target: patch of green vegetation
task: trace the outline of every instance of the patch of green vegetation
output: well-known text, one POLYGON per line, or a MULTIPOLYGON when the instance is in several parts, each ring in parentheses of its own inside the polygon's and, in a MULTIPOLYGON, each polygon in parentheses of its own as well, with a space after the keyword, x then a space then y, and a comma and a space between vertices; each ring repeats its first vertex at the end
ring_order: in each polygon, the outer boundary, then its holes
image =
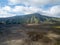
POLYGON ((60 26, 53 26, 53 28, 60 28, 60 26))

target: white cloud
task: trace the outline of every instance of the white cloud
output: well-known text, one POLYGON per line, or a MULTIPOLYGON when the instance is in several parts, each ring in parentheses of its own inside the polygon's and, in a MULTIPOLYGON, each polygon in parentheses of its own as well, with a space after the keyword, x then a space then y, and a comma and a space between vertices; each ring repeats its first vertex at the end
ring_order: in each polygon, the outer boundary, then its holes
POLYGON ((4 11, 11 11, 11 7, 10 6, 6 6, 2 8, 4 11))
POLYGON ((60 0, 52 0, 52 4, 60 4, 60 0))
POLYGON ((9 0, 9 2, 12 6, 13 3, 13 5, 20 4, 24 4, 26 7, 22 6, 15 6, 15 9, 14 7, 13 12, 25 14, 31 14, 29 13, 39 12, 43 14, 44 15, 52 16, 56 16, 60 14, 60 6, 57 5, 60 4, 60 0, 9 0), (40 8, 36 8, 34 7, 39 7, 43 6, 43 8, 46 4, 47 6, 47 4, 56 5, 58 6, 54 6, 49 9, 45 10, 44 10, 40 8), (27 6, 32 6, 30 7, 27 6))
POLYGON ((12 8, 8 6, 4 6, 6 7, 0 8, 0 17, 5 17, 3 18, 8 17, 14 16, 16 15, 8 12, 12 11, 10 9, 12 8))
POLYGON ((57 5, 57 4, 60 4, 60 0, 8 0, 10 5, 15 5, 15 7, 13 8, 11 6, 5 6, 5 7, 0 8, 0 17, 9 17, 9 16, 14 16, 14 15, 21 15, 21 14, 31 14, 31 13, 39 13, 43 15, 47 15, 47 16, 55 16, 55 17, 59 15, 60 16, 60 5, 57 5), (38 8, 39 7, 47 5, 47 4, 51 4, 56 6, 52 6, 50 9, 44 10, 43 8, 38 8), (17 6, 16 4, 24 4, 25 6, 22 5, 22 6, 20 5, 20 6, 17 6), (55 5, 56 4, 56 5, 55 5))
POLYGON ((54 17, 60 17, 60 5, 55 5, 57 6, 54 6, 47 10, 43 10, 42 13, 44 15, 54 17))
POLYGON ((51 5, 56 4, 60 4, 60 0, 9 0, 9 4, 13 5, 20 4, 24 4, 26 6, 30 5, 31 6, 37 6, 35 7, 43 6, 49 4, 53 4, 51 5))
POLYGON ((53 16, 56 17, 57 16, 58 18, 58 14, 60 18, 60 5, 56 5, 58 6, 54 6, 47 10, 43 10, 42 8, 32 7, 19 6, 16 6, 13 8, 9 6, 6 6, 0 9, 0 17, 6 17, 18 15, 27 14, 35 13, 39 13, 43 15, 49 16, 53 16))
POLYGON ((15 6, 13 10, 13 12, 14 12, 18 13, 23 11, 24 10, 24 6, 15 6))
POLYGON ((11 8, 10 6, 6 6, 1 8, 0 9, 0 17, 7 17, 16 15, 27 14, 34 13, 40 10, 40 8, 30 7, 18 6, 13 7, 15 8, 11 8))
POLYGON ((9 0, 9 4, 12 5, 20 4, 24 4, 26 6, 30 5, 31 6, 38 6, 47 4, 51 2, 51 0, 9 0))
POLYGON ((50 10, 51 14, 56 15, 60 13, 60 6, 59 5, 57 6, 53 6, 50 10))
POLYGON ((60 17, 60 5, 56 5, 58 6, 54 6, 49 9, 46 13, 47 16, 58 17, 60 17), (47 12, 48 12, 48 13, 47 14, 47 12))
POLYGON ((37 12, 41 10, 40 8, 33 7, 29 7, 19 6, 15 6, 15 9, 14 7, 13 12, 18 13, 28 14, 37 12))
POLYGON ((9 4, 18 4, 22 2, 19 0, 7 0, 11 3, 9 4))

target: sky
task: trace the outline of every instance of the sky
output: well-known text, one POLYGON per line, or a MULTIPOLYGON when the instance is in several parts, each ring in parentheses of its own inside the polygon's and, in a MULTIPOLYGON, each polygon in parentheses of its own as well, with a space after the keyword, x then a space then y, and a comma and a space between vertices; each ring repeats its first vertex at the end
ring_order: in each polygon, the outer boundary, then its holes
POLYGON ((4 17, 2 18, 7 17, 9 17, 19 15, 23 15, 35 13, 39 13, 39 14, 53 17, 59 17, 60 19, 60 0, 0 0, 0 17, 4 17))

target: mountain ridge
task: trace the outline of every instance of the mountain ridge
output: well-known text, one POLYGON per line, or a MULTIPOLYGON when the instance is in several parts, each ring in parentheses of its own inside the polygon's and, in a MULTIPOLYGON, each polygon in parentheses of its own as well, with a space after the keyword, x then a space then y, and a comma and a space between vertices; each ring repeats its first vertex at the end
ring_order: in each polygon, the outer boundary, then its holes
POLYGON ((35 13, 31 14, 25 15, 18 16, 20 15, 11 17, 4 18, 0 18, 0 23, 3 22, 5 23, 9 22, 9 24, 11 23, 15 23, 13 24, 18 23, 35 23, 48 22, 52 22, 50 23, 56 22, 60 22, 60 18, 52 17, 47 16, 39 14, 40 13, 35 13))

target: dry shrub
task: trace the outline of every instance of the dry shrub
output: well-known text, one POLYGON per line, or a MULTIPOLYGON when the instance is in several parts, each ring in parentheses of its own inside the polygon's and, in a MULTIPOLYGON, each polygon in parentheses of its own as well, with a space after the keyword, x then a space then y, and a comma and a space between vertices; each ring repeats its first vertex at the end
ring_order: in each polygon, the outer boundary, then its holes
POLYGON ((46 33, 40 32, 33 31, 31 32, 26 33, 28 34, 28 39, 29 37, 31 41, 37 41, 43 38, 45 34, 46 33))
POLYGON ((33 45, 34 45, 35 42, 35 45, 55 45, 56 41, 57 40, 51 39, 45 35, 49 34, 45 32, 40 32, 32 31, 27 33, 28 37, 27 42, 29 42, 28 44, 33 45), (29 40, 30 41, 28 41, 28 40, 29 40), (31 44, 31 43, 32 43, 33 44, 31 44))

